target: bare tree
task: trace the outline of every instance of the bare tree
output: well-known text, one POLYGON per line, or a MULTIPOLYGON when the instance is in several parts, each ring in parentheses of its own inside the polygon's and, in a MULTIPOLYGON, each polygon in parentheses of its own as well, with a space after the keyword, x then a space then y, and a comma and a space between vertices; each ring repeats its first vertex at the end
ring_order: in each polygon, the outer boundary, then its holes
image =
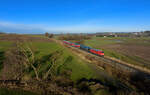
POLYGON ((46 37, 49 37, 49 33, 47 31, 45 34, 46 37))
POLYGON ((24 48, 21 43, 17 43, 18 47, 18 49, 19 47, 26 60, 26 63, 31 66, 35 73, 37 81, 38 80, 40 80, 39 77, 38 72, 35 66, 34 67, 35 61, 35 59, 34 54, 30 47, 28 47, 24 48))
POLYGON ((48 38, 49 36, 49 38, 53 38, 54 35, 53 34, 49 34, 48 38))

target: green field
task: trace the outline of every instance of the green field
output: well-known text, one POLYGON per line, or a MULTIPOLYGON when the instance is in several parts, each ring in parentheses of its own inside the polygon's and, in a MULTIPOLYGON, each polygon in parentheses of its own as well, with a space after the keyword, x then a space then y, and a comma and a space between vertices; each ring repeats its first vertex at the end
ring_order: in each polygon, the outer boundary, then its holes
POLYGON ((10 48, 11 48, 11 47, 13 43, 10 41, 0 41, 0 51, 5 51, 10 48))
POLYGON ((11 47, 13 43, 9 41, 0 41, 0 72, 3 67, 3 64, 2 63, 5 58, 4 56, 4 52, 8 50, 10 47, 11 49, 11 47))

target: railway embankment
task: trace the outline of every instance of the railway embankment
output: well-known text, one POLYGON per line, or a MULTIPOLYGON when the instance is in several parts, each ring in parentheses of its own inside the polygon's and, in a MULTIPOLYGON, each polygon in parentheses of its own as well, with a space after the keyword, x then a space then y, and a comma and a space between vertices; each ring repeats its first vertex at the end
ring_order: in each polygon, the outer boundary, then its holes
POLYGON ((98 66, 102 69, 106 71, 109 74, 126 83, 134 88, 136 88, 140 91, 150 93, 149 88, 150 90, 150 71, 148 69, 137 66, 135 66, 131 64, 121 61, 117 59, 106 56, 102 57, 97 56, 90 53, 86 51, 81 50, 78 48, 74 48, 76 47, 69 46, 58 40, 54 40, 58 43, 66 47, 72 52, 74 53, 81 58, 88 62, 92 64, 94 64, 98 66))

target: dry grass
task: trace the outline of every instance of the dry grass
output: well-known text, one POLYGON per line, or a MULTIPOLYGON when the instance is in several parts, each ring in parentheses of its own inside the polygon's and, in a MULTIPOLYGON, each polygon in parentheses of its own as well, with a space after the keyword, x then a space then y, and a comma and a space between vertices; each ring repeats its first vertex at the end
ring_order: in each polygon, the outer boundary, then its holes
POLYGON ((131 56, 137 56, 148 61, 150 61, 150 46, 144 46, 142 45, 138 46, 140 45, 130 44, 125 44, 127 45, 121 44, 116 44, 112 45, 108 45, 102 48, 111 49, 118 52, 131 56))
POLYGON ((3 34, 5 35, 0 35, 0 41, 22 41, 20 42, 26 41, 30 41, 28 42, 32 41, 45 42, 51 42, 52 40, 43 36, 43 37, 34 36, 30 35, 23 35, 9 34, 3 34))
POLYGON ((21 78, 23 74, 23 70, 25 69, 24 66, 24 61, 25 61, 23 57, 22 55, 21 57, 19 50, 17 48, 13 47, 13 48, 9 50, 6 52, 5 53, 5 58, 3 62, 3 67, 0 75, 0 79, 5 80, 10 80, 15 79, 13 80, 19 79, 21 78))

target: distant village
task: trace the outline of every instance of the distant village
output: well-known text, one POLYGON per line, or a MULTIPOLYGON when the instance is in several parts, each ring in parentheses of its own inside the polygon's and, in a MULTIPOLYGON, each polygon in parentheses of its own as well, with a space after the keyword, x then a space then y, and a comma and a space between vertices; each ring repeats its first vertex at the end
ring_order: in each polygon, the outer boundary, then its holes
POLYGON ((141 32, 106 32, 100 33, 102 32, 96 33, 96 37, 150 37, 150 31, 143 31, 141 32))

